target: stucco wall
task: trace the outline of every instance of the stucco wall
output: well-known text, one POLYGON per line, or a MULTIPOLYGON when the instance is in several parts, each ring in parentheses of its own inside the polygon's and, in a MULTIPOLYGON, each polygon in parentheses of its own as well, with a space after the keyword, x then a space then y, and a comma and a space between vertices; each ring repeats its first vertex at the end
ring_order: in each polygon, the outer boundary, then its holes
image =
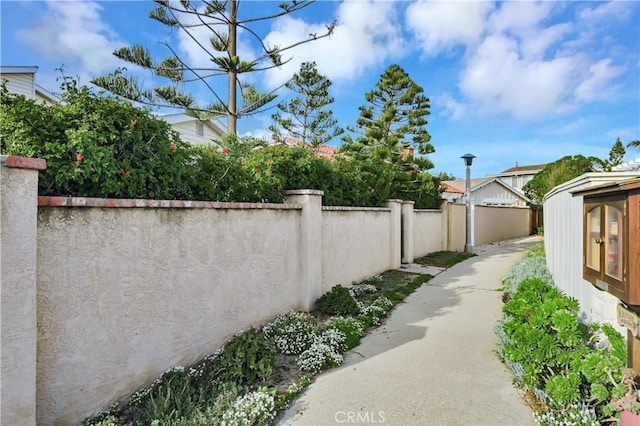
POLYGON ((36 416, 35 404, 36 394, 36 353, 37 339, 36 316, 36 231, 37 209, 34 197, 38 183, 38 168, 44 168, 44 161, 40 160, 42 164, 16 164, 15 157, 0 157, 0 251, 1 255, 0 274, 0 425, 28 425, 35 424, 36 416))
POLYGON ((526 208, 508 207, 492 207, 476 205, 474 209, 474 245, 481 245, 514 238, 523 237, 530 234, 530 209, 526 208))
POLYGON ((417 255, 443 248, 460 251, 464 246, 465 206, 445 205, 443 212, 413 212, 413 203, 390 199, 386 208, 359 208, 321 207, 322 191, 307 190, 287 191, 287 204, 267 205, 189 201, 127 200, 51 197, 37 197, 37 169, 44 167, 44 160, 12 159, 13 168, 31 166, 29 171, 2 169, 1 215, 2 269, 1 325, 2 329, 2 374, 1 391, 2 424, 74 424, 148 384, 172 366, 187 366, 220 348, 227 339, 241 330, 267 322, 278 313, 290 309, 309 309, 315 299, 336 284, 348 285, 376 273, 401 267, 401 247, 420 250, 417 255), (408 227, 402 243, 401 223, 408 227))
POLYGON ((450 203, 446 205, 448 220, 447 250, 454 251, 464 251, 466 239, 466 206, 461 204, 452 204, 450 203))
POLYGON ((279 312, 298 307, 298 210, 144 209, 57 208, 43 207, 38 214, 38 322, 39 332, 37 382, 38 402, 38 424, 73 423, 150 382, 171 366, 188 365, 215 351, 237 331, 266 322, 279 312))
POLYGON ((442 247, 446 244, 446 226, 443 226, 443 217, 446 217, 442 210, 414 210, 414 220, 413 224, 414 230, 414 257, 420 257, 433 252, 447 249, 442 247))
POLYGON ((331 287, 337 284, 348 286, 354 281, 359 281, 373 274, 385 271, 393 267, 390 263, 390 238, 391 214, 390 209, 340 209, 324 208, 322 213, 322 292, 330 291, 331 287))

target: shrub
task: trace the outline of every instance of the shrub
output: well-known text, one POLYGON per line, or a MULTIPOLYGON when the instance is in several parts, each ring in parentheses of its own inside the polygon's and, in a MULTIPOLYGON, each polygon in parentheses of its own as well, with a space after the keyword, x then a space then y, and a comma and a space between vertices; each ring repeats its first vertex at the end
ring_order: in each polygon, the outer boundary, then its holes
POLYGON ((326 330, 316 338, 310 347, 301 354, 297 360, 297 364, 300 369, 312 373, 316 373, 324 369, 340 365, 343 361, 343 357, 341 353, 345 348, 344 344, 345 336, 333 329, 326 330))
POLYGON ((381 297, 376 298, 372 304, 365 307, 361 307, 361 317, 365 317, 369 318, 372 324, 380 324, 380 321, 394 305, 391 300, 384 296, 379 296, 381 297))
POLYGON ((274 339, 276 346, 281 353, 286 354, 300 354, 310 346, 315 338, 317 330, 317 325, 314 317, 307 313, 290 311, 278 314, 275 320, 263 327, 263 331, 267 337, 274 339))
POLYGON ((563 294, 552 282, 545 268, 531 267, 531 259, 540 258, 541 249, 536 248, 534 252, 521 260, 530 266, 512 268, 512 277, 529 276, 520 282, 512 285, 514 293, 503 307, 504 318, 495 326, 498 339, 498 353, 512 371, 516 383, 537 397, 537 407, 545 407, 533 417, 539 424, 552 425, 568 421, 572 424, 597 424, 615 414, 615 407, 609 402, 619 396, 626 360, 626 349, 624 339, 611 325, 584 324, 579 321, 579 304, 576 300, 563 294))
POLYGON ((44 195, 54 195, 127 198, 186 199, 191 198, 185 164, 189 158, 190 146, 179 139, 168 123, 151 115, 149 110, 137 108, 125 101, 92 93, 87 87, 78 87, 74 80, 66 78, 63 84, 62 104, 50 107, 22 97, 11 95, 3 88, 0 92, 1 117, 0 122, 0 151, 4 154, 43 158, 47 160, 47 169, 39 173, 39 194, 44 195))
POLYGON ((252 328, 237 335, 230 341, 215 355, 208 360, 212 364, 210 372, 212 380, 217 383, 237 383, 241 384, 252 383, 258 379, 265 380, 271 377, 275 372, 275 362, 277 353, 274 341, 268 338, 259 330, 252 328))
POLYGON ((236 426, 270 425, 275 416, 275 402, 273 397, 264 391, 257 391, 248 393, 238 398, 231 409, 223 414, 221 425, 236 426))
POLYGON ((360 339, 364 329, 362 323, 352 317, 346 317, 338 316, 331 318, 325 322, 325 328, 335 330, 343 335, 345 339, 343 343, 344 350, 352 349, 360 344, 360 339))
POLYGON ((316 300, 315 305, 316 309, 321 313, 327 315, 340 315, 344 316, 349 315, 355 315, 359 313, 360 309, 356 301, 351 294, 348 289, 340 285, 336 285, 329 291, 316 300))

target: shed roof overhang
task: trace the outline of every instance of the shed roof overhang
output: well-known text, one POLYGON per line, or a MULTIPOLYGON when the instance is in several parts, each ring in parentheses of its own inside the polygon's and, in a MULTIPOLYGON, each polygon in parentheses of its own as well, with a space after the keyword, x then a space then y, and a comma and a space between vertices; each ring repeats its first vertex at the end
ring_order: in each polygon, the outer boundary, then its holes
POLYGON ((584 189, 580 189, 570 193, 574 196, 588 196, 605 195, 625 191, 640 189, 640 176, 634 178, 616 182, 612 182, 584 189))

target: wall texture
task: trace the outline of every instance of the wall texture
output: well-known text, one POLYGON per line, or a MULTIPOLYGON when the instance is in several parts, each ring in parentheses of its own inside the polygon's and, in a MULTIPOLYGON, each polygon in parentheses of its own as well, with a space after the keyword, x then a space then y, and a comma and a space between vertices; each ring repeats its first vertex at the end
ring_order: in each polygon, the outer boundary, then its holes
POLYGON ((172 366, 188 366, 220 348, 232 335, 248 327, 261 325, 288 309, 310 310, 316 298, 337 284, 349 285, 373 274, 401 267, 401 261, 442 249, 459 250, 464 246, 464 206, 445 206, 442 211, 413 211, 413 203, 390 199, 385 208, 322 207, 322 191, 307 190, 287 191, 284 204, 219 203, 215 202, 37 197, 37 169, 45 166, 43 161, 2 157, 1 205, 2 282, 0 302, 2 341, 1 424, 74 424, 147 385, 172 366))
POLYGON ((474 208, 474 246, 487 244, 492 242, 527 236, 530 232, 530 208, 504 207, 492 207, 477 205, 474 208))
POLYGON ((36 416, 36 352, 37 340, 36 315, 36 238, 37 208, 34 197, 38 183, 38 171, 45 168, 45 160, 25 159, 1 156, 0 161, 0 256, 0 425, 28 425, 35 424, 36 416))
POLYGON ((213 352, 237 331, 266 322, 279 312, 298 307, 297 231, 299 224, 297 209, 220 209, 66 208, 43 207, 38 214, 38 319, 40 338, 38 346, 38 423, 48 424, 54 421, 71 422, 90 414, 105 401, 112 401, 130 394, 142 384, 149 383, 170 366, 188 365, 213 352))
POLYGON ((447 250, 446 243, 446 220, 443 224, 443 214, 441 210, 414 210, 414 220, 413 224, 414 242, 414 257, 420 257, 436 251, 447 250))

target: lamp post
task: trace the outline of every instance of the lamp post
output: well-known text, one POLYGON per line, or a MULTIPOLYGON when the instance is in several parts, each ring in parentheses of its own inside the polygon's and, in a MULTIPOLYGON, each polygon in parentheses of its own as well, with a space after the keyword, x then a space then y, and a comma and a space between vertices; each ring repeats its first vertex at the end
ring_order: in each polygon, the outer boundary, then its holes
POLYGON ((472 154, 468 153, 460 157, 464 160, 466 168, 466 236, 465 253, 473 253, 473 246, 471 241, 472 231, 472 221, 471 198, 471 166, 474 158, 477 158, 472 154))

